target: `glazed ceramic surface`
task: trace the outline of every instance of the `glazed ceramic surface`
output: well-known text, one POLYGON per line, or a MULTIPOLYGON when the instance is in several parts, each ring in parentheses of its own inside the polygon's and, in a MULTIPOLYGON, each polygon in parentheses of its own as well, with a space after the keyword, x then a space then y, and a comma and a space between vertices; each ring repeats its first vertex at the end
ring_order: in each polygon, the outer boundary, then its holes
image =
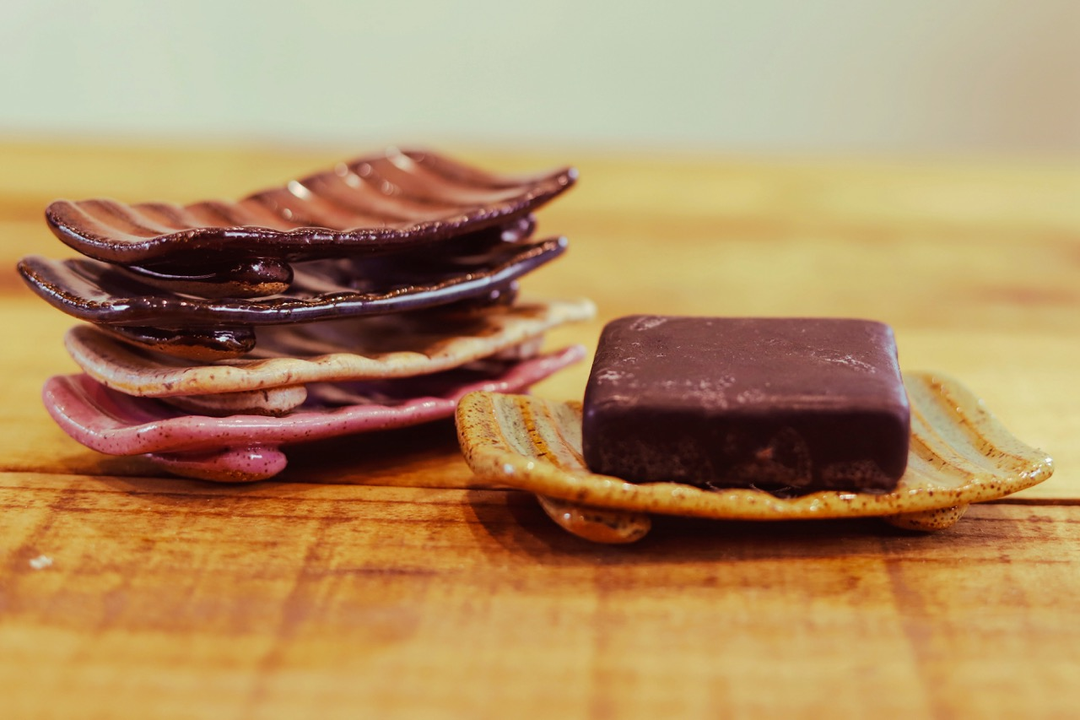
POLYGON ((250 414, 280 417, 300 407, 307 399, 307 388, 303 385, 296 385, 251 391, 165 397, 162 401, 179 409, 196 414, 222 417, 239 414, 250 414))
POLYGON ((170 292, 135 283, 109 264, 83 258, 55 261, 32 255, 20 261, 18 268, 29 287, 53 306, 77 318, 95 323, 170 328, 191 328, 204 333, 207 328, 294 323, 422 309, 485 296, 561 255, 568 245, 563 237, 543 241, 506 245, 490 258, 490 264, 429 271, 411 271, 407 277, 397 277, 383 269, 359 275, 348 261, 319 261, 294 268, 294 280, 287 294, 257 299, 207 299, 170 292))
POLYGON ((240 259, 183 269, 171 266, 126 266, 115 271, 120 278, 127 272, 130 281, 140 283, 171 292, 183 293, 206 298, 239 298, 258 297, 283 293, 289 288, 293 278, 293 268, 287 261, 271 258, 240 259))
POLYGON ((241 357, 254 349, 256 344, 255 328, 248 326, 221 326, 174 329, 139 326, 105 325, 96 325, 103 332, 148 351, 155 351, 179 358, 196 361, 207 362, 228 358, 241 357))
POLYGON ((74 439, 99 452, 117 455, 147 454, 173 472, 202 478, 235 481, 261 479, 280 471, 285 464, 280 445, 407 426, 451 416, 459 399, 472 391, 519 392, 585 356, 584 347, 576 346, 525 361, 494 361, 417 378, 350 384, 325 384, 309 386, 307 400, 300 409, 282 418, 247 415, 212 417, 186 414, 159 401, 128 396, 105 387, 86 375, 56 376, 47 381, 43 391, 44 405, 57 423, 74 439))
POLYGON ((569 188, 577 177, 571 168, 525 177, 499 176, 430 152, 390 150, 342 163, 329 170, 253 194, 237 202, 205 201, 185 206, 156 202, 130 205, 106 199, 54 202, 46 209, 46 218, 55 235, 85 256, 125 265, 167 262, 179 266, 202 266, 210 256, 219 259, 249 257, 294 260, 389 252, 479 230, 527 215, 569 188))
MULTIPOLYGON (((376 257, 354 258, 336 263, 313 261, 297 263, 304 272, 302 280, 328 275, 339 278, 338 283, 354 290, 374 276, 400 285, 416 281, 416 275, 430 274, 434 271, 493 264, 509 243, 520 243, 528 239, 536 227, 532 215, 512 220, 505 224, 447 239, 443 242, 376 257)), ((198 265, 183 266, 167 263, 148 265, 110 265, 109 283, 137 294, 145 291, 144 285, 170 293, 178 293, 206 298, 252 298, 286 293, 294 281, 294 267, 285 260, 274 258, 230 258, 222 260, 201 252, 198 265)))
POLYGON ((969 503, 995 499, 1045 481, 1053 471, 1049 456, 1020 442, 999 423, 978 398, 954 380, 930 374, 908 373, 904 377, 912 409, 912 436, 908 468, 895 491, 879 494, 838 491, 819 492, 783 498, 760 490, 743 489, 711 490, 673 483, 632 484, 619 479, 590 473, 581 458, 581 403, 559 403, 530 397, 480 393, 465 397, 457 410, 458 433, 464 454, 473 471, 484 480, 526 490, 560 501, 556 507, 544 507, 551 516, 577 535, 604 542, 630 541, 647 533, 649 513, 741 520, 774 520, 882 516, 899 526, 923 530, 941 529, 957 521, 969 503))
POLYGON ((95 326, 81 325, 71 328, 64 339, 68 351, 82 369, 98 381, 128 395, 160 397, 253 392, 317 382, 334 382, 412 376, 439 372, 537 340, 549 330, 568 323, 592 319, 596 307, 587 299, 525 301, 475 314, 437 312, 379 316, 311 324, 259 328, 259 348, 244 358, 207 364, 191 362, 137 348, 117 340, 95 326))

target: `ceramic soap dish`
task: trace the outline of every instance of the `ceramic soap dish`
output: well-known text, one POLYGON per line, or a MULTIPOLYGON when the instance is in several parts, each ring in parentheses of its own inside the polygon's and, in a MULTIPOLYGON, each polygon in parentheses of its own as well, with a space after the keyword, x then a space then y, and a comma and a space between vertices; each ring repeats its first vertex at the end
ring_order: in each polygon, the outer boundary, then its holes
POLYGON ((106 387, 84 374, 52 377, 42 389, 45 407, 62 430, 88 448, 110 455, 141 455, 168 472, 189 477, 220 482, 249 482, 271 478, 286 468, 287 458, 282 447, 348 435, 406 427, 451 417, 460 398, 473 391, 524 392, 527 388, 585 357, 584 347, 577 345, 524 360, 485 360, 477 367, 469 365, 423 376, 362 383, 316 383, 307 387, 303 404, 283 417, 239 414, 222 417, 193 414, 151 398, 133 397, 106 387))
MULTIPOLYGON (((571 187, 578 176, 571 167, 520 178, 490 173, 430 151, 391 149, 365 156, 281 186, 262 190, 235 202, 206 200, 184 206, 161 202, 127 204, 102 198, 78 201, 58 200, 46 209, 46 220, 56 236, 85 256, 125 266, 205 266, 210 256, 220 262, 256 258, 294 261, 361 254, 367 256, 397 252, 493 228, 527 216, 571 187)), ((276 274, 281 266, 249 266, 242 263, 237 267, 247 273, 260 269, 276 274)))
POLYGON ((458 436, 466 461, 481 480, 535 493, 547 514, 569 532, 595 542, 624 543, 640 540, 651 528, 650 514, 748 521, 877 517, 901 528, 931 532, 949 527, 961 518, 970 503, 996 499, 1038 484, 1053 473, 1052 458, 1014 438, 984 406, 981 400, 955 380, 929 373, 905 373, 904 378, 911 406, 912 435, 908 469, 895 490, 887 493, 827 491, 784 498, 755 488, 714 490, 676 483, 633 484, 613 477, 590 473, 581 455, 581 403, 552 401, 526 396, 476 392, 463 398, 457 410, 458 436))

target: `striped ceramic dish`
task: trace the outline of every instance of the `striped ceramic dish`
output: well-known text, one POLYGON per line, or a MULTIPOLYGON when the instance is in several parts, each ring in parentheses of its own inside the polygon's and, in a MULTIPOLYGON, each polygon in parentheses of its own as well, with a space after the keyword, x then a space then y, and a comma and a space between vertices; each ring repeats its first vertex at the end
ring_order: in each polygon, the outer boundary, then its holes
POLYGON ((894 525, 915 530, 938 530, 956 523, 970 503, 996 499, 1044 481, 1053 473, 1052 458, 1014 438, 972 393, 953 379, 926 373, 906 373, 904 378, 912 408, 912 441, 907 471, 894 491, 877 494, 842 491, 819 492, 787 498, 752 489, 709 490, 676 483, 635 484, 589 472, 581 456, 581 404, 557 402, 530 397, 478 393, 464 397, 457 411, 458 436, 465 456, 474 473, 484 481, 536 492, 549 515, 572 533, 600 542, 632 542, 648 533, 650 513, 736 520, 784 520, 879 516, 894 525))

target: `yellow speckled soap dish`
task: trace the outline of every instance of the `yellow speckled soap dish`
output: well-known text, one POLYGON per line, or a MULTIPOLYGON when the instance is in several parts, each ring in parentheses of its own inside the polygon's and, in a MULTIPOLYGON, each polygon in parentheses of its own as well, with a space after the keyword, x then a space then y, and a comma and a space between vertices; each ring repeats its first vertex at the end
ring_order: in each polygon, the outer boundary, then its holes
POLYGON ((927 531, 945 529, 960 519, 970 503, 996 499, 1038 484, 1053 473, 1052 458, 1013 437, 975 395, 954 380, 930 373, 905 373, 904 378, 911 406, 911 447, 907 471, 894 491, 887 493, 825 491, 785 498, 755 489, 708 490, 677 483, 632 484, 614 477, 590 473, 581 455, 581 404, 557 402, 527 396, 477 392, 464 397, 457 409, 458 436, 464 455, 473 472, 485 481, 536 493, 545 512, 569 532, 595 542, 624 543, 641 539, 651 528, 650 514, 736 520, 779 520, 878 517, 901 528, 927 531))

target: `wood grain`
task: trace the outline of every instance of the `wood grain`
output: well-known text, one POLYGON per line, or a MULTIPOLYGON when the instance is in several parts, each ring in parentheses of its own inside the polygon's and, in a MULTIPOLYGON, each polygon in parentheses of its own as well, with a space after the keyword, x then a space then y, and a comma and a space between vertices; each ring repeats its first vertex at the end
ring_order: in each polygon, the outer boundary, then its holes
POLYGON ((810 717, 913 713, 921 716, 1024 715, 1035 706, 1051 715, 1075 709, 1075 678, 1080 671, 1080 627, 1073 621, 1080 584, 1080 556, 1059 552, 1080 542, 1075 508, 978 505, 954 529, 928 537, 907 535, 876 522, 753 524, 664 520, 634 549, 590 546, 555 527, 529 496, 510 492, 281 484, 225 489, 186 481, 9 474, 0 478, 0 513, 13 520, 4 534, 3 619, 0 623, 0 693, 18 702, 16 716, 78 716, 88 708, 137 708, 151 696, 161 715, 291 717, 317 706, 328 717, 414 715, 608 717, 741 716, 763 712, 810 717), (35 668, 33 693, 26 692, 23 668, 35 668), (36 571, 29 562, 43 554, 54 564, 36 571))
MULTIPOLYGON (((550 343, 592 346, 604 321, 630 312, 862 316, 894 324, 905 370, 940 369, 975 390, 1015 435, 1055 456, 1054 478, 1006 502, 974 507, 953 529, 931 536, 904 533, 876 521, 762 524, 658 519, 650 535, 633 547, 598 547, 568 536, 523 493, 473 488, 449 423, 292 449, 283 482, 223 487, 158 477, 138 458, 109 458, 84 449, 52 425, 38 398, 45 377, 76 369, 60 345, 70 320, 30 295, 13 271, 22 254, 71 255, 40 219, 52 199, 109 196, 125 201, 234 197, 371 149, 283 150, 85 146, 0 142, 0 321, 7 334, 0 372, 0 718, 76 717, 558 717, 563 718, 965 716, 1071 717, 1080 705, 1080 437, 1080 203, 1080 170, 1063 166, 992 162, 773 160, 458 151, 460 158, 510 173, 576 162, 582 174, 577 188, 542 213, 540 231, 570 236, 569 255, 524 283, 534 295, 592 296, 602 313, 596 322, 560 330, 550 343)), ((580 398, 588 369, 585 363, 540 385, 537 394, 560 399, 580 398)))

